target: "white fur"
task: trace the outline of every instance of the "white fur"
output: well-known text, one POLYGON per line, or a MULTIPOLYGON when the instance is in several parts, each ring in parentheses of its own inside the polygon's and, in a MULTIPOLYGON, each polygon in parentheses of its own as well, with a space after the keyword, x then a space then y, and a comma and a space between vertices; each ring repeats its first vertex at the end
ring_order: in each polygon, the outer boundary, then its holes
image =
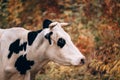
MULTIPOLYGON (((29 30, 24 29, 22 28, 18 28, 4 29, 0 29, 0 80, 34 80, 37 73, 42 67, 50 61, 53 61, 63 65, 81 65, 80 63, 81 59, 83 59, 85 58, 79 51, 72 42, 70 36, 62 29, 61 24, 57 22, 56 24, 51 26, 55 26, 53 28, 49 28, 45 29, 40 33, 37 36, 35 40, 31 46, 27 45, 27 49, 26 52, 22 51, 19 52, 19 54, 13 54, 11 58, 9 59, 7 58, 9 51, 9 45, 14 41, 19 38, 21 41, 20 43, 27 41, 27 37, 29 30), (31 67, 31 70, 28 70, 26 74, 21 76, 14 66, 15 62, 20 55, 25 55, 23 54, 27 54, 27 59, 30 60, 34 60, 35 64, 31 67), (62 48, 58 47, 57 44, 57 40, 62 37, 66 40, 66 43, 64 47, 62 48), (53 32, 52 37, 51 35, 52 42, 51 46, 48 41, 44 36, 51 31, 53 32)), ((52 23, 53 25, 54 23, 54 22, 52 23)))

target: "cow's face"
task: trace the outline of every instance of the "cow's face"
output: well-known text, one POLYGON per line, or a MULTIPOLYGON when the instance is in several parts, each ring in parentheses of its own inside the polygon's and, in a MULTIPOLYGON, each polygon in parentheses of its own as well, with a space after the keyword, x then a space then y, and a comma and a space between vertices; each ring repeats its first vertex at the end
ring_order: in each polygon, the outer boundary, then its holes
POLYGON ((80 65, 85 63, 85 58, 79 51, 76 47, 71 40, 70 36, 63 30, 61 26, 63 25, 67 25, 67 23, 62 23, 54 22, 50 24, 50 28, 51 28, 49 33, 47 34, 46 39, 48 39, 49 45, 48 49, 46 51, 46 56, 51 60, 60 64, 65 65, 80 65))

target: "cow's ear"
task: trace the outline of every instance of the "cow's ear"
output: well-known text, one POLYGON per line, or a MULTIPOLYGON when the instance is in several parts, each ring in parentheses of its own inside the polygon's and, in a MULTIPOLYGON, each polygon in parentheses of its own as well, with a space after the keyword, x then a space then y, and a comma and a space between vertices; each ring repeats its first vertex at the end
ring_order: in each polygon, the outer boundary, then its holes
POLYGON ((47 19, 46 18, 43 22, 43 30, 45 28, 49 28, 49 24, 53 22, 52 21, 47 19))
POLYGON ((50 32, 46 34, 45 37, 48 41, 51 46, 52 43, 51 36, 53 33, 54 32, 50 32))

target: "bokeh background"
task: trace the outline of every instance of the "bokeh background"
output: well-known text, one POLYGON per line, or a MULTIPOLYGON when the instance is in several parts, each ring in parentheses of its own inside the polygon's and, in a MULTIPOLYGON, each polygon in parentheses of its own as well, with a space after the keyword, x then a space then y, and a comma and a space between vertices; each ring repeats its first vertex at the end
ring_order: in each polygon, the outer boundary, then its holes
POLYGON ((120 78, 120 0, 0 0, 0 28, 22 27, 23 27, 30 30, 37 30, 42 28, 42 23, 44 19, 49 19, 54 21, 65 22, 70 22, 71 24, 70 26, 66 27, 64 27, 65 31, 67 31, 71 37, 74 43, 85 56, 86 56, 87 60, 85 65, 79 67, 75 67, 71 66, 70 67, 66 66, 61 66, 52 62, 51 62, 47 65, 40 71, 36 77, 36 80, 119 80, 120 78))

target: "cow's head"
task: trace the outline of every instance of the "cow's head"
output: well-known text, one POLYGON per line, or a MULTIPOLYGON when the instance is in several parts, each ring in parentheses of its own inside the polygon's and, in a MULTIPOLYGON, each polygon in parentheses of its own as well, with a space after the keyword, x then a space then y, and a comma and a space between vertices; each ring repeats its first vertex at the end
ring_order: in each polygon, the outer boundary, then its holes
POLYGON ((46 51, 46 53, 45 53, 48 58, 53 61, 63 65, 80 65, 85 63, 85 58, 82 54, 76 47, 71 40, 70 36, 63 30, 62 26, 66 26, 70 24, 66 23, 53 22, 49 20, 45 20, 43 26, 43 27, 49 29, 46 31, 49 31, 45 34, 45 38, 49 44, 49 46, 46 51), (48 25, 45 25, 46 24, 48 25))

